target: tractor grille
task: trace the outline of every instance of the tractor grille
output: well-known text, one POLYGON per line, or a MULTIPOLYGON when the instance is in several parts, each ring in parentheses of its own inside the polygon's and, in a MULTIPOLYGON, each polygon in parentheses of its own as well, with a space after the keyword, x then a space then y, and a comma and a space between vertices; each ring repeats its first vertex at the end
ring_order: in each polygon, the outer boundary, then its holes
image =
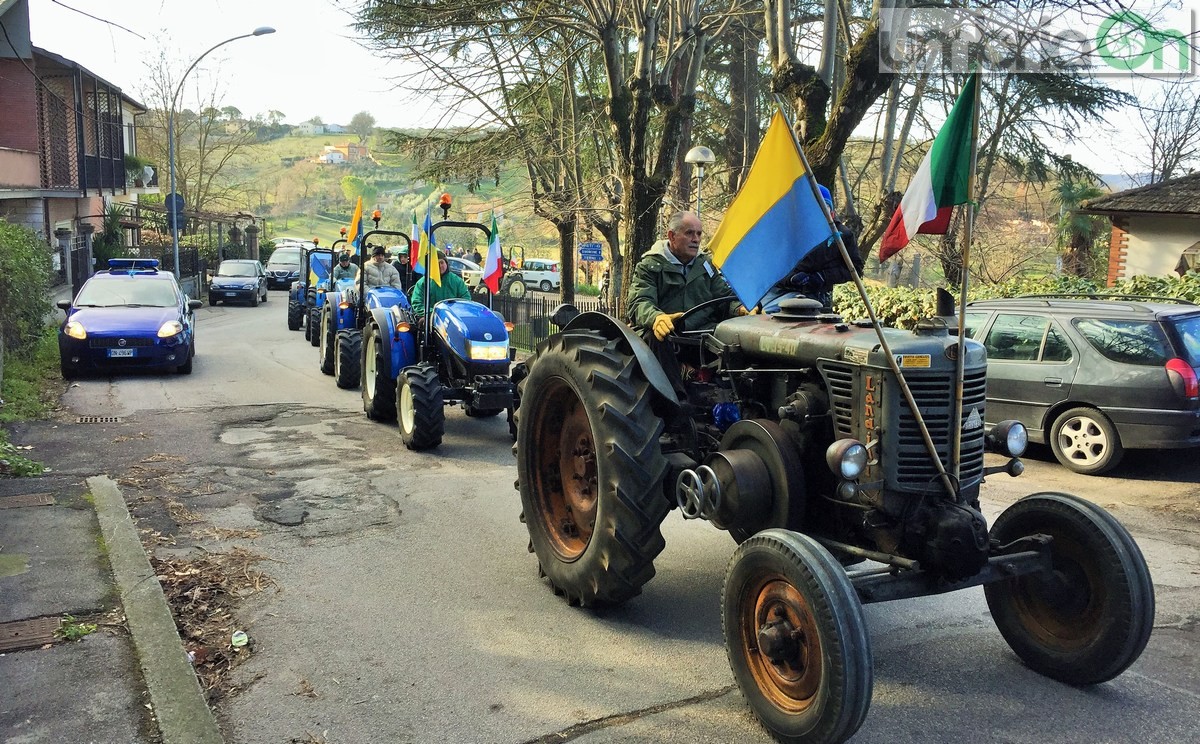
MULTIPOLYGON (((835 437, 864 437, 864 393, 858 389, 866 374, 876 375, 880 382, 875 412, 877 426, 882 425, 883 465, 894 487, 904 490, 921 490, 938 487, 936 467, 930 460, 915 419, 889 373, 876 369, 869 370, 851 365, 825 362, 820 366, 828 387, 835 437), (889 427, 886 421, 896 422, 889 427)), ((942 462, 948 466, 952 439, 950 430, 954 407, 954 376, 952 372, 919 372, 908 370, 905 376, 942 462)), ((963 432, 960 459, 960 480, 963 487, 977 483, 982 476, 984 444, 984 428, 980 425, 963 432)), ((983 422, 986 388, 986 370, 966 370, 964 381, 963 420, 967 421, 973 411, 977 411, 978 421, 983 422)))
MULTIPOLYGON (((952 441, 951 422, 954 412, 954 375, 945 373, 918 374, 908 371, 905 376, 917 405, 921 412, 942 462, 948 466, 952 441)), ((894 393, 899 407, 899 430, 895 448, 897 477, 899 485, 922 487, 936 482, 937 470, 930 461, 915 418, 897 389, 894 393)), ((979 425, 963 432, 960 455, 960 484, 966 486, 978 481, 983 471, 984 437, 983 422, 986 378, 985 368, 965 372, 963 395, 963 423, 977 410, 979 425)))

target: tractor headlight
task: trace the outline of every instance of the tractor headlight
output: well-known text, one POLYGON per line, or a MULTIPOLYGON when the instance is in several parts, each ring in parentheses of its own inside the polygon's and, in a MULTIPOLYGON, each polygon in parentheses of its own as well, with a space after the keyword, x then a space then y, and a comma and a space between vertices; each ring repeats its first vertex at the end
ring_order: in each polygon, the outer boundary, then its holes
POLYGON ((827 448, 826 457, 827 464, 833 473, 844 480, 855 480, 862 474, 866 467, 868 460, 867 448, 859 441, 847 438, 836 441, 827 448))
POLYGON ((161 326, 157 334, 159 338, 170 338, 183 332, 183 325, 178 321, 168 321, 161 326))
POLYGON ((87 333, 82 324, 77 321, 69 321, 64 328, 64 333, 68 336, 76 339, 83 340, 87 338, 87 333))
POLYGON ((1009 457, 1020 457, 1026 450, 1028 443, 1028 433, 1026 428, 1021 422, 1014 420, 1007 420, 998 423, 991 430, 987 436, 987 443, 990 450, 1009 457))
POLYGON ((496 361, 507 360, 508 356, 508 345, 506 341, 496 342, 490 342, 469 340, 466 342, 468 357, 474 361, 496 361))

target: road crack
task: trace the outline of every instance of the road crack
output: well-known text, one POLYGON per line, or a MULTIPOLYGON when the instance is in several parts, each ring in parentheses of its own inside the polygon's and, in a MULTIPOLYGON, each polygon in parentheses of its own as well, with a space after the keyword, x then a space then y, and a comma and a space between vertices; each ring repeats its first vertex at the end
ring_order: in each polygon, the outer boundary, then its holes
POLYGON ((615 714, 573 725, 564 729, 523 742, 523 744, 557 744, 570 741, 591 732, 615 726, 627 724, 648 716, 716 699, 728 694, 736 689, 736 685, 729 685, 685 699, 666 703, 634 711, 615 714))

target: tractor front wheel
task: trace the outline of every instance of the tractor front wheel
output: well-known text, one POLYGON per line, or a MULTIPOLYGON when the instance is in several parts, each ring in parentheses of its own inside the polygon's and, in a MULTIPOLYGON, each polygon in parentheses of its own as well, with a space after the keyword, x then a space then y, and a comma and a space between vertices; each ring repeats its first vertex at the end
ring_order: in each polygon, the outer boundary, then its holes
POLYGON ((1155 613, 1154 587, 1142 553, 1128 531, 1104 509, 1076 496, 1059 493, 1038 493, 1021 499, 1000 513, 989 536, 1003 544, 1031 534, 1049 534, 1053 567, 1049 572, 1021 576, 986 585, 985 596, 994 621, 1013 651, 1032 669, 1048 677, 1073 685, 1091 685, 1111 680, 1131 665, 1140 655, 1149 640, 1155 613))
POLYGON ((444 406, 443 389, 435 367, 427 363, 403 369, 397 379, 397 416, 402 440, 409 450, 429 449, 440 445, 444 432, 444 406))
POLYGON ((287 319, 288 330, 295 331, 300 330, 303 323, 304 316, 303 307, 299 303, 294 300, 290 300, 288 304, 287 319))
POLYGON ((308 321, 306 327, 306 337, 310 342, 311 346, 318 347, 320 343, 321 317, 321 311, 315 307, 309 308, 308 321))
POLYGON ((336 338, 336 352, 334 376, 336 385, 343 389, 352 389, 360 384, 360 370, 362 347, 362 332, 356 329, 345 329, 338 332, 336 338))
POLYGON ((655 573, 653 561, 666 546, 660 528, 669 506, 662 487, 668 464, 658 444, 664 425, 651 409, 653 395, 648 382, 618 342, 584 331, 554 335, 528 364, 529 375, 520 382, 520 406, 516 413, 518 482, 526 525, 542 572, 556 593, 565 595, 570 605, 620 604, 638 594, 655 573))
POLYGON ((391 421, 396 419, 396 384, 389 374, 390 361, 391 357, 378 325, 370 323, 363 344, 362 371, 362 396, 365 412, 368 418, 377 421, 391 421))
POLYGON ((329 305, 325 305, 321 314, 319 341, 319 357, 320 371, 327 375, 333 375, 336 361, 336 322, 329 305))
POLYGON ((842 742, 851 737, 863 723, 870 705, 873 685, 873 665, 869 637, 861 603, 841 565, 825 548, 805 534, 770 528, 742 542, 730 560, 722 591, 722 624, 729 661, 737 683, 753 712, 772 735, 782 742, 842 742))

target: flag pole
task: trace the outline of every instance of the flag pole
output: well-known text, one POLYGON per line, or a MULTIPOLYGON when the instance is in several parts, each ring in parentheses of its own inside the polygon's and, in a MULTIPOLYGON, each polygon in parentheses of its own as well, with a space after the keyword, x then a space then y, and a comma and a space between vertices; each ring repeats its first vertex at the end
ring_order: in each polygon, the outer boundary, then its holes
POLYGON ((835 240, 843 260, 849 270, 888 363, 889 367, 896 379, 930 456, 938 472, 939 477, 951 498, 956 500, 955 482, 945 468, 922 415, 882 329, 860 276, 850 257, 841 235, 835 223, 830 209, 821 196, 806 156, 784 111, 781 99, 777 94, 775 99, 800 158, 813 196, 819 205, 835 240))
MULTIPOLYGON (((427 247, 425 259, 424 292, 424 299, 423 306, 424 310, 422 322, 423 330, 423 342, 421 346, 421 356, 420 361, 424 362, 424 349, 429 346, 431 331, 430 285, 431 281, 431 258, 436 250, 433 239, 433 225, 430 218, 430 226, 427 238, 427 247)), ((426 217, 429 218, 429 212, 426 217)))
MULTIPOLYGON (((956 356, 955 395, 955 405, 952 422, 951 472, 956 482, 960 476, 962 433, 962 416, 964 389, 966 339, 965 334, 965 317, 968 293, 968 260, 973 234, 973 226, 976 209, 974 202, 975 198, 980 104, 980 82, 976 80, 973 97, 971 137, 970 169, 968 175, 968 201, 964 204, 965 213, 960 274, 960 294, 958 318, 958 352, 956 356)), ((977 71, 971 74, 978 75, 977 71)))

